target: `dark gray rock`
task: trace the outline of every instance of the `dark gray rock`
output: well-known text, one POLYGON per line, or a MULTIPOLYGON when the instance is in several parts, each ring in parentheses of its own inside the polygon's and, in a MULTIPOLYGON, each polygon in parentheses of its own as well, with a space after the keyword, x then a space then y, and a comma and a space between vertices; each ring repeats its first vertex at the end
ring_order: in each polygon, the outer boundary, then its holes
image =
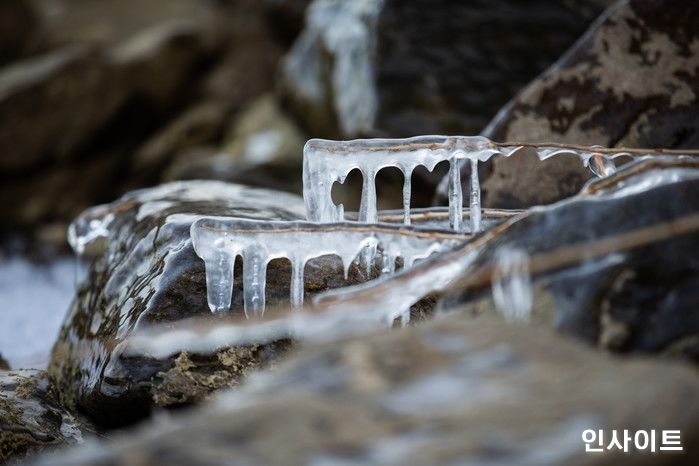
MULTIPOLYGON (((699 132, 695 123, 699 113, 699 6, 695 1, 647 0, 629 0, 618 2, 554 65, 520 92, 518 96, 499 112, 482 134, 497 141, 549 142, 616 147, 637 147, 699 149, 699 132)), ((518 208, 553 202, 575 193, 591 175, 573 161, 561 161, 556 168, 559 182, 567 181, 568 187, 558 188, 555 182, 542 185, 535 160, 498 159, 493 161, 489 178, 483 185, 483 199, 487 206, 518 208), (531 187, 516 190, 514 185, 531 187)), ((443 200, 447 185, 442 185, 440 196, 443 200)))
POLYGON ((600 12, 607 1, 577 0, 570 2, 535 1, 525 2, 507 0, 462 2, 455 0, 393 1, 349 1, 317 0, 308 7, 305 29, 286 58, 283 76, 283 96, 310 132, 317 136, 353 137, 361 135, 398 137, 432 133, 473 134, 481 130, 494 113, 528 81, 542 71, 570 46, 600 12))
POLYGON ((10 368, 9 364, 2 356, 2 354, 0 354, 0 370, 9 370, 10 368))
POLYGON ((34 370, 17 370, 13 371, 0 371, 0 462, 18 460, 46 449, 54 449, 77 443, 82 443, 84 434, 90 431, 89 426, 77 420, 60 407, 53 393, 45 372, 34 370))
POLYGON ((597 352, 553 334, 549 330, 482 320, 477 323, 447 318, 410 329, 386 331, 369 336, 307 347, 281 366, 235 393, 225 393, 213 403, 167 421, 149 423, 117 441, 93 445, 44 459, 34 464, 69 465, 148 465, 349 464, 423 465, 428 464, 543 464, 558 465, 667 464, 696 464, 699 433, 699 379, 694 369, 678 363, 614 357, 597 352), (680 429, 684 454, 661 452, 651 455, 610 450, 602 454, 586 454, 581 435, 585 429, 603 429, 607 439, 620 426, 633 432, 642 429, 680 429))

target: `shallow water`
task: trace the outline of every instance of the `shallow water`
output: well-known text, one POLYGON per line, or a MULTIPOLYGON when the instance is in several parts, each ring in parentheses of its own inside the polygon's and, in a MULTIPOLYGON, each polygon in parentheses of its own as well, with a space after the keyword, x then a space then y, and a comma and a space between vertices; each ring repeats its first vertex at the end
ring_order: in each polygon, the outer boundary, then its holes
POLYGON ((75 259, 66 257, 47 263, 34 263, 22 257, 12 257, 0 261, 0 352, 13 368, 45 368, 48 364, 51 349, 58 335, 59 329, 74 293, 74 285, 76 278, 76 268, 75 259))

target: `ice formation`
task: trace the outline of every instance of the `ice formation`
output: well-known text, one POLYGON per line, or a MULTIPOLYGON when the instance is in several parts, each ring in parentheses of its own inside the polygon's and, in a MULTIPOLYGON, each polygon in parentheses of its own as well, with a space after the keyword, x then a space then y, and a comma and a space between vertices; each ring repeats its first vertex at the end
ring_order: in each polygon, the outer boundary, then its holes
POLYGON ((423 230, 413 231, 390 225, 365 225, 354 223, 319 225, 307 222, 259 221, 234 218, 213 217, 199 219, 192 224, 191 235, 195 251, 205 262, 208 299, 210 309, 216 313, 225 312, 230 309, 233 286, 233 271, 236 257, 243 256, 243 272, 244 306, 246 315, 259 315, 264 311, 266 270, 269 262, 277 258, 288 258, 292 265, 290 296, 292 306, 299 307, 303 304, 304 284, 304 269, 308 260, 325 255, 338 255, 342 260, 346 278, 351 264, 358 255, 368 253, 367 263, 371 266, 375 262, 377 250, 381 250, 381 274, 390 274, 394 272, 397 258, 403 258, 404 268, 410 268, 415 261, 456 246, 465 240, 463 236, 423 230))
POLYGON ((372 129, 378 106, 378 100, 373 71, 374 31, 384 0, 316 0, 309 5, 306 15, 306 27, 294 45, 283 65, 286 79, 292 82, 294 89, 305 99, 321 105, 326 95, 333 95, 333 105, 342 134, 353 135, 372 129), (328 54, 332 55, 330 81, 326 83, 322 60, 328 54))
MULTIPOLYGON (((449 230, 449 212, 448 207, 430 207, 426 208, 412 208, 408 217, 408 224, 414 229, 428 228, 433 229, 449 230)), ((524 211, 515 209, 496 209, 484 208, 482 210, 481 227, 486 230, 499 223, 524 211)), ((382 210, 377 213, 378 223, 386 223, 393 224, 406 223, 406 215, 403 209, 397 210, 382 210)), ((462 215, 467 221, 464 222, 464 229, 463 233, 468 234, 474 233, 470 229, 470 209, 463 209, 462 215)), ((358 221, 358 213, 349 211, 346 215, 347 220, 352 221, 358 221)))
POLYGON ((477 164, 488 160, 494 155, 509 156, 524 148, 533 149, 541 160, 560 154, 574 154, 598 176, 609 176, 616 168, 612 159, 622 156, 635 157, 649 154, 648 151, 559 145, 555 144, 541 145, 511 143, 499 144, 479 136, 421 136, 405 139, 370 139, 347 141, 334 141, 315 139, 308 141, 304 149, 303 186, 307 217, 310 221, 327 223, 344 221, 344 205, 335 205, 332 200, 332 185, 336 182, 343 183, 352 169, 359 169, 364 177, 358 221, 364 223, 377 223, 377 215, 375 177, 380 170, 387 167, 396 167, 401 170, 405 178, 403 192, 404 223, 410 224, 411 175, 416 167, 422 166, 432 171, 439 162, 449 161, 449 186, 448 195, 451 228, 458 232, 463 232, 461 166, 463 160, 468 160, 471 168, 469 201, 470 215, 470 231, 476 233, 482 230, 481 217, 480 185, 477 164))
POLYGON ((492 293, 497 310, 509 321, 528 321, 532 310, 533 299, 529 269, 529 256, 524 250, 516 248, 501 248, 496 253, 495 259, 496 263, 492 278, 492 293))

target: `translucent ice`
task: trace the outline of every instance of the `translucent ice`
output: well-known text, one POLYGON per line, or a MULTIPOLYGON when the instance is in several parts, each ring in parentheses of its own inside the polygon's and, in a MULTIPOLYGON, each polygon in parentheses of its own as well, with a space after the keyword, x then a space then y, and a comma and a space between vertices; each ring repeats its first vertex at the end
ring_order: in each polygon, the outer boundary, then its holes
POLYGON ((526 252, 520 249, 512 248, 501 248, 496 253, 495 259, 496 263, 492 279, 492 293, 497 310, 509 321, 528 321, 531 313, 533 299, 529 269, 529 258, 526 252))
POLYGON ((291 82, 295 91, 304 99, 318 103, 322 102, 327 92, 332 94, 334 108, 342 134, 351 135, 367 131, 372 128, 378 106, 378 99, 374 78, 373 64, 374 32, 383 0, 316 0, 310 4, 306 11, 306 27, 288 55, 283 65, 284 77, 291 82), (322 65, 322 56, 331 55, 329 75, 322 65))
POLYGON ((214 218, 202 218, 194 222, 191 229, 191 235, 195 251, 205 262, 209 306, 213 313, 227 312, 231 305, 233 285, 233 267, 237 256, 243 256, 243 281, 245 314, 249 316, 262 314, 265 306, 265 284, 267 263, 276 258, 288 258, 292 265, 292 276, 290 288, 290 301, 296 308, 303 304, 304 282, 303 274, 306 262, 313 258, 331 254, 339 256, 342 260, 346 277, 351 264, 360 253, 371 252, 368 264, 373 265, 378 247, 382 252, 382 274, 391 274, 395 269, 396 260, 401 257, 405 268, 411 267, 415 261, 456 246, 464 241, 466 237, 428 230, 410 230, 397 226, 379 224, 370 226, 354 223, 321 225, 305 222, 260 221, 218 217, 214 218))
POLYGON ((307 219, 316 222, 339 222, 344 220, 344 207, 333 203, 331 193, 334 182, 343 183, 351 170, 359 169, 363 176, 363 184, 358 221, 365 223, 377 223, 375 177, 380 170, 387 167, 398 167, 403 173, 405 178, 403 192, 404 223, 410 224, 410 179, 414 169, 420 165, 432 171, 439 162, 445 161, 449 162, 448 191, 450 222, 451 228, 462 233, 464 229, 462 210, 461 165, 463 160, 468 160, 470 165, 470 232, 482 231, 481 220, 480 185, 477 164, 488 160, 494 155, 510 156, 522 149, 533 150, 541 161, 559 154, 574 154, 599 177, 610 176, 617 169, 613 161, 617 157, 639 158, 644 156, 681 155, 679 151, 657 151, 642 149, 618 149, 552 144, 495 143, 481 136, 420 136, 406 139, 363 139, 348 141, 334 141, 315 139, 308 141, 304 149, 303 184, 307 219))

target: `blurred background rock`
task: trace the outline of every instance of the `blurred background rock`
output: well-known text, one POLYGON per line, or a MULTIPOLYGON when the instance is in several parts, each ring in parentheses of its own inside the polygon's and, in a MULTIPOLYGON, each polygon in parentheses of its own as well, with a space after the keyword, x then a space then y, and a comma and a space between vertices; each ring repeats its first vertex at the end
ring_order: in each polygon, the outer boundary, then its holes
MULTIPOLYGON (((594 0, 517 2, 511 0, 460 2, 341 1, 317 0, 307 11, 308 0, 9 0, 2 2, 0 14, 0 213, 5 234, 19 229, 36 233, 51 224, 64 225, 86 206, 110 200, 129 189, 173 179, 210 178, 240 181, 299 192, 301 149, 307 137, 403 136, 427 133, 477 133, 493 115, 524 84, 551 64, 584 30, 607 2, 594 0)), ((434 176, 416 190, 415 206, 429 204, 434 176)), ((42 237, 63 243, 59 227, 42 237)))

